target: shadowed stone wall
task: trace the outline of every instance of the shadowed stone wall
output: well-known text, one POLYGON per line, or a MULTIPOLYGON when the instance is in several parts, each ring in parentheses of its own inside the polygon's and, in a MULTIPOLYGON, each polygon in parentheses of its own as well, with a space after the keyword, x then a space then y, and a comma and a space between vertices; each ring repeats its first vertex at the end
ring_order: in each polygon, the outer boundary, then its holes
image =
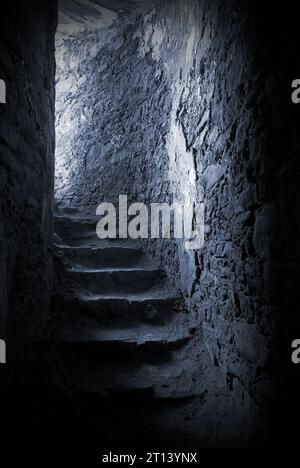
POLYGON ((54 37, 57 21, 57 2, 43 0, 38 2, 30 1, 23 6, 13 1, 3 8, 3 23, 1 27, 0 58, 1 79, 5 79, 7 90, 7 103, 0 106, 0 299, 0 327, 1 337, 8 337, 9 344, 17 340, 18 344, 39 334, 44 327, 49 309, 52 270, 51 263, 54 150, 54 80, 55 72, 54 37))

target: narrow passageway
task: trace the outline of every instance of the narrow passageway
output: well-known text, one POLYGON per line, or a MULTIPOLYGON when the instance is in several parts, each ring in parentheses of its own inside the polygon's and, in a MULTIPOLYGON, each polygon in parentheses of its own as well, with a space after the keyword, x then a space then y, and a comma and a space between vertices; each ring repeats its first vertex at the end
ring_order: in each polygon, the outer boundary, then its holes
POLYGON ((0 127, 0 412, 4 433, 1 451, 14 442, 14 452, 29 451, 30 464, 36 449, 44 450, 38 464, 53 451, 56 465, 62 451, 69 461, 83 457, 85 467, 90 454, 94 464, 106 452, 136 453, 140 447, 147 451, 195 451, 201 448, 290 446, 297 438, 290 421, 297 418, 298 376, 293 356, 298 321, 299 225, 299 133, 296 104, 291 99, 291 84, 297 73, 297 10, 277 4, 271 9, 255 0, 28 0, 24 5, 13 1, 3 4, 0 49, 1 78, 0 127))
MULTIPOLYGON (((175 441, 192 445, 202 437, 204 446, 222 444, 227 437, 240 439, 239 429, 246 424, 248 435, 259 428, 255 421, 260 411, 226 361, 226 353, 235 352, 234 330, 219 318, 219 307, 234 312, 239 302, 227 294, 221 283, 220 271, 231 281, 231 265, 225 258, 234 248, 232 242, 222 240, 230 237, 230 222, 222 223, 211 215, 221 209, 230 210, 226 193, 230 170, 228 159, 220 160, 218 147, 228 131, 220 128, 225 122, 212 123, 212 119, 218 119, 222 101, 216 105, 213 101, 218 89, 216 71, 224 57, 220 55, 218 64, 212 57, 220 52, 218 44, 213 44, 214 31, 209 13, 198 1, 174 2, 93 2, 77 0, 60 0, 59 21, 56 37, 56 62, 55 244, 57 283, 51 319, 47 331, 63 369, 70 393, 88 406, 96 401, 101 407, 106 404, 107 416, 99 423, 104 431, 114 430, 116 439, 123 441, 132 436, 134 440, 175 441), (204 202, 211 218, 205 229, 216 237, 204 248, 187 249, 184 239, 99 239, 96 234, 97 221, 96 208, 102 202, 116 203, 120 195, 127 195, 128 202, 181 204, 193 210, 197 202, 204 202), (141 419, 132 423, 135 435, 128 435, 128 424, 118 426, 117 420, 129 415, 141 419), (148 425, 155 429, 148 435, 148 425)), ((96 425, 93 412, 88 410, 86 416, 96 425)), ((228 122, 230 132, 234 138, 234 124, 228 122)), ((238 340, 244 331, 237 328, 238 340)))
MULTIPOLYGON (((169 130, 157 129, 161 135, 151 134, 149 125, 155 114, 167 125, 171 111, 161 82, 163 72, 156 69, 163 34, 158 27, 145 23, 153 17, 152 5, 141 2, 121 12, 111 4, 109 10, 80 2, 61 2, 61 23, 58 27, 57 40, 57 115, 55 248, 59 260, 58 285, 49 334, 63 365, 69 387, 82 398, 106 398, 114 402, 128 400, 134 413, 136 401, 141 402, 139 430, 146 435, 148 402, 165 401, 168 409, 171 401, 178 402, 206 394, 210 382, 218 387, 223 385, 221 372, 212 362, 200 331, 195 325, 192 314, 185 303, 178 283, 163 267, 163 262, 144 240, 114 239, 100 240, 95 233, 98 219, 95 215, 96 202, 117 200, 118 195, 126 193, 129 199, 148 201, 153 189, 160 190, 167 180, 160 168, 162 163, 155 154, 149 154, 149 145, 166 160, 164 143, 158 139, 169 130), (145 43, 138 52, 134 43, 145 28, 151 31, 153 52, 145 43)), ((192 170, 191 163, 187 161, 182 175, 192 170)), ((156 439, 161 438, 161 431, 156 429, 156 439)), ((161 416, 157 415, 155 423, 158 427, 161 416)), ((209 405, 214 407, 217 402, 209 400, 209 405)), ((168 201, 168 192, 161 201, 168 201)), ((119 435, 120 439, 125 437, 121 430, 119 435)), ((188 184, 185 188, 191 196, 188 184)))

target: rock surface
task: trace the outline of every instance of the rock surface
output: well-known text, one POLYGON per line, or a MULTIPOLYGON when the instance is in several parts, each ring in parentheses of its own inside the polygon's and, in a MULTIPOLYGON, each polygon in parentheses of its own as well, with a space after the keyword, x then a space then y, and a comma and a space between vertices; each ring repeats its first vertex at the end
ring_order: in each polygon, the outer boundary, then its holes
POLYGON ((50 307, 52 272, 51 260, 53 187, 54 167, 54 96, 55 72, 54 39, 57 22, 57 5, 55 1, 50 5, 46 0, 38 2, 28 1, 24 7, 11 2, 3 8, 3 23, 1 27, 0 56, 1 77, 5 80, 7 87, 7 103, 0 106, 0 335, 7 338, 12 348, 17 341, 20 346, 23 341, 31 340, 42 332, 47 320, 50 307))
POLYGON ((149 242, 145 247, 167 270, 184 295, 191 325, 201 328, 213 363, 222 369, 224 381, 234 391, 247 395, 246 401, 264 401, 272 369, 269 365, 271 350, 270 344, 276 335, 276 324, 271 315, 271 306, 265 287, 269 279, 270 251, 274 205, 264 192, 266 151, 269 132, 263 117, 266 109, 261 97, 267 82, 271 89, 277 86, 271 73, 262 67, 258 71, 256 62, 261 46, 259 25, 248 7, 234 0, 228 2, 187 0, 157 2, 153 5, 126 11, 99 10, 98 27, 92 30, 90 37, 77 29, 76 18, 71 19, 68 32, 60 25, 57 42, 58 64, 57 126, 58 130, 57 148, 56 195, 62 206, 70 204, 94 214, 97 205, 103 201, 116 201, 119 194, 128 194, 129 199, 147 203, 176 201, 188 205, 202 200, 206 208, 206 224, 205 247, 200 250, 185 251, 183 241, 174 242, 165 240, 149 242))
MULTIPOLYGON (((158 426, 175 441, 191 432, 204 446, 257 445, 262 441, 256 424, 268 411, 277 381, 282 379, 282 415, 294 415, 299 392, 295 375, 288 367, 290 344, 299 330, 299 157, 299 111, 290 104, 290 84, 299 72, 298 45, 298 14, 287 7, 263 5, 257 1, 185 0, 146 2, 142 1, 68 0, 60 4, 60 24, 57 36, 57 104, 56 193, 61 206, 74 205, 93 214, 98 203, 124 193, 139 201, 204 201, 206 208, 206 238, 203 250, 186 252, 181 242, 160 241, 142 246, 165 268, 173 283, 181 289, 189 315, 188 325, 197 331, 190 353, 201 357, 204 342, 219 377, 207 381, 207 391, 175 412, 173 405, 150 409, 144 416, 153 432, 158 426)), ((9 335, 18 342, 40 334, 44 327, 49 309, 51 282, 51 256, 48 247, 52 241, 54 70, 54 34, 56 26, 56 2, 30 2, 24 8, 12 1, 3 14, 6 20, 1 29, 1 77, 7 83, 7 104, 1 105, 0 136, 0 336, 9 335)), ((119 284, 129 263, 128 250, 121 245, 117 253, 123 269, 116 273, 112 252, 106 252, 100 272, 93 265, 95 245, 87 250, 81 248, 82 234, 79 229, 70 246, 61 253, 76 260, 76 265, 68 272, 69 280, 88 276, 95 285, 111 276, 114 284, 119 284)), ((116 310, 115 323, 123 312, 137 337, 135 323, 144 305, 137 297, 129 302, 119 293, 89 297, 85 282, 76 306, 80 311, 82 304, 93 314, 99 302, 105 303, 103 321, 108 323, 110 310, 116 310)), ((57 383, 42 353, 34 353, 28 370, 35 414, 40 414, 40 377, 44 375, 46 384, 57 383)), ((143 429, 146 440, 148 430, 139 426, 140 408, 137 404, 134 414, 124 412, 124 403, 119 405, 111 423, 111 435, 118 422, 125 430, 135 425, 132 441, 143 429), (118 412, 121 408, 129 419, 124 423, 118 412)), ((142 255, 130 275, 135 279, 141 270, 146 274, 139 293, 153 280, 152 266, 147 269, 142 255)), ((161 315, 154 312, 162 298, 146 308, 144 319, 160 325, 161 315)), ((32 414, 29 406, 21 432, 23 437, 32 414)), ((279 422, 281 413, 277 408, 272 412, 279 422)), ((83 404, 80 415, 91 414, 83 404)), ((74 414, 72 399, 67 417, 74 414)), ((21 421, 17 413, 14 432, 21 421)), ((58 413, 59 404, 49 398, 58 413)))

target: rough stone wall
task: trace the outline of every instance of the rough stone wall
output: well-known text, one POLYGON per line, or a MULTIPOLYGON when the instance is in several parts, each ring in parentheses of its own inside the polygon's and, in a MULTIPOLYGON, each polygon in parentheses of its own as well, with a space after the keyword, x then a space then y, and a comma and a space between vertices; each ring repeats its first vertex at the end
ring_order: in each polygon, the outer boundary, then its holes
POLYGON ((166 70, 172 93, 167 140, 169 193, 174 200, 197 199, 206 205, 206 227, 205 246, 201 251, 185 252, 181 242, 174 251, 170 245, 154 243, 153 248, 181 286, 188 309, 194 311, 193 317, 203 329, 205 341, 214 363, 222 369, 228 388, 238 391, 246 401, 254 401, 263 412, 272 405, 281 379, 284 387, 280 390, 286 397, 283 409, 289 400, 296 401, 288 395, 296 389, 297 371, 289 372, 294 380, 287 378, 290 345, 295 336, 298 322, 299 224, 298 220, 299 204, 298 182, 299 176, 299 116, 290 99, 290 88, 293 77, 299 75, 299 61, 297 52, 296 21, 299 6, 292 2, 282 11, 279 5, 272 9, 272 13, 258 2, 236 1, 197 1, 167 2, 158 7, 149 22, 161 44, 153 59, 160 55, 158 66, 166 70), (170 262, 177 258, 174 268, 170 262))
POLYGON ((7 6, 2 6, 5 20, 1 27, 0 58, 1 79, 5 80, 7 87, 7 104, 1 105, 0 110, 0 289, 0 333, 13 346, 16 341, 20 344, 38 335, 42 330, 46 320, 49 306, 51 281, 51 250, 52 234, 54 159, 54 109, 55 95, 54 82, 55 72, 54 37, 57 21, 57 2, 42 0, 38 2, 30 1, 23 5, 13 1, 7 6))
MULTIPOLYGON (((250 394, 254 400, 261 403, 268 382, 267 365, 270 356, 269 339, 274 336, 273 324, 267 322, 270 308, 265 294, 264 283, 267 279, 269 255, 267 246, 270 242, 270 220, 272 216, 272 207, 265 201, 262 180, 265 158, 266 128, 262 128, 262 96, 272 77, 264 76, 264 70, 255 68, 255 59, 258 49, 253 13, 247 3, 234 1, 224 2, 202 2, 200 9, 191 16, 191 20, 196 17, 201 27, 192 29, 187 43, 186 54, 195 58, 190 63, 186 75, 177 79, 177 88, 173 96, 175 118, 172 131, 180 132, 185 153, 194 164, 194 177, 198 198, 206 204, 206 232, 204 248, 181 262, 181 275, 186 294, 187 301, 203 329, 205 341, 214 363, 221 367, 228 386, 250 394)), ((175 175, 175 188, 180 177, 180 171, 175 175)), ((170 149, 176 154, 181 150, 178 146, 170 149)))
POLYGON ((145 158, 151 157, 158 144, 159 134, 151 131, 144 113, 149 117, 149 112, 153 111, 153 118, 157 117, 157 109, 161 108, 160 125, 164 124, 165 93, 157 87, 154 75, 155 71, 151 60, 139 58, 137 54, 138 39, 134 39, 139 21, 139 14, 134 7, 117 12, 94 4, 88 8, 86 3, 82 6, 80 20, 68 2, 61 0, 60 5, 60 18, 56 42, 57 56, 57 133, 56 158, 56 198, 79 207, 83 210, 94 210, 99 203, 122 193, 132 196, 135 187, 143 188, 147 178, 145 158), (154 100, 148 100, 152 94, 154 100))
POLYGON ((152 243, 153 253, 160 255, 163 264, 168 265, 175 282, 180 284, 189 310, 194 312, 191 318, 203 328, 204 338, 213 362, 222 369, 227 386, 242 393, 243 398, 262 403, 266 392, 270 398, 271 345, 275 335, 274 323, 270 318, 271 309, 265 286, 269 280, 271 232, 274 207, 266 198, 264 177, 268 128, 265 124, 265 94, 273 85, 273 77, 266 74, 265 69, 254 62, 261 45, 255 23, 256 16, 247 2, 192 1, 164 2, 144 18, 145 32, 141 34, 139 50, 152 55, 152 61, 156 63, 156 73, 162 75, 168 94, 166 107, 167 125, 162 144, 156 148, 154 162, 163 159, 163 169, 159 169, 158 176, 152 178, 145 192, 152 199, 154 182, 156 193, 164 193, 168 180, 168 194, 173 201, 203 201, 206 208, 206 226, 205 245, 202 250, 186 251, 183 242, 178 242, 176 246, 164 243, 152 243))
MULTIPOLYGON (((284 166, 276 155, 276 144, 270 148, 270 141, 277 134, 280 127, 276 114, 276 105, 283 108, 276 98, 287 84, 276 69, 276 46, 283 58, 290 39, 280 32, 280 22, 273 26, 266 10, 258 2, 209 0, 164 0, 143 10, 116 12, 113 20, 100 35, 98 49, 74 66, 64 68, 76 48, 70 53, 75 35, 65 34, 59 38, 64 59, 58 72, 59 82, 58 91, 64 106, 75 110, 59 110, 59 123, 74 122, 76 132, 66 133, 66 126, 62 125, 57 147, 58 154, 66 149, 69 140, 68 155, 59 158, 63 163, 59 166, 68 175, 64 186, 62 171, 57 178, 57 197, 84 210, 94 210, 99 202, 116 199, 118 194, 127 193, 131 199, 145 202, 190 201, 204 201, 206 209, 206 228, 205 245, 202 250, 186 252, 183 242, 155 241, 146 246, 169 271, 174 283, 180 286, 193 321, 203 328, 205 340, 213 362, 221 368, 228 388, 240 390, 243 397, 261 404, 271 397, 270 378, 274 376, 275 363, 274 342, 277 338, 277 316, 274 312, 274 225, 281 223, 275 211, 282 205, 271 175, 281 180, 284 166)), ((85 37, 79 32, 74 39, 83 45, 85 37)), ((283 234, 281 228, 277 228, 277 241, 283 234)))

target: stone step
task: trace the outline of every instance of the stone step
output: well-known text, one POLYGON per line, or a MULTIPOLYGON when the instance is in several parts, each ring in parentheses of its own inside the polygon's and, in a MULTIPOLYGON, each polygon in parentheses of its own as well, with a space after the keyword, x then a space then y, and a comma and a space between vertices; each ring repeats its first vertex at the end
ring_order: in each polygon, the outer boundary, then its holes
POLYGON ((128 247, 118 246, 108 246, 104 244, 100 247, 83 246, 75 247, 64 245, 55 244, 55 248, 57 253, 64 256, 69 261, 80 265, 84 267, 90 267, 95 268, 99 267, 104 268, 119 268, 148 267, 155 266, 155 263, 148 258, 146 256, 142 250, 128 247))
POLYGON ((73 245, 81 240, 88 239, 92 242, 96 242, 99 240, 96 234, 96 226, 99 218, 93 217, 84 217, 80 218, 76 217, 58 216, 54 216, 54 226, 56 234, 61 238, 67 243, 73 245))
POLYGON ((73 226, 77 224, 84 223, 96 223, 99 219, 101 217, 94 215, 82 214, 77 212, 74 212, 70 213, 55 213, 54 216, 54 224, 69 225, 73 226))
POLYGON ((168 362, 170 363, 150 364, 131 363, 127 366, 120 366, 120 364, 100 365, 87 373, 83 370, 76 368, 69 368, 69 377, 73 387, 78 394, 83 395, 95 395, 105 396, 110 399, 117 398, 138 400, 139 399, 170 399, 189 398, 197 394, 198 389, 194 389, 191 380, 187 381, 187 375, 183 366, 179 366, 177 362, 168 362))
POLYGON ((88 226, 90 227, 94 225, 99 221, 100 217, 98 215, 98 217, 94 215, 85 215, 76 213, 66 214, 63 213, 61 214, 56 213, 54 216, 54 225, 57 226, 63 226, 67 227, 74 228, 82 226, 88 226))
MULTIPOLYGON (((78 217, 78 215, 75 217, 58 216, 54 217, 54 225, 56 234, 63 239, 66 243, 71 245, 75 245, 82 240, 89 240, 90 243, 94 243, 101 242, 101 239, 98 238, 96 230, 97 224, 100 219, 100 217, 91 216, 87 217, 78 217)), ((128 238, 126 239, 110 239, 111 241, 118 240, 125 242, 133 242, 128 238)))
POLYGON ((97 316, 92 316, 80 314, 64 310, 63 313, 56 312, 52 314, 48 324, 45 336, 66 341, 83 341, 87 342, 96 341, 123 341, 140 344, 150 341, 152 342, 161 341, 165 342, 172 341, 183 338, 190 335, 188 314, 174 314, 170 319, 156 323, 141 323, 133 322, 131 325, 124 321, 119 325, 109 323, 105 325, 97 316))
POLYGON ((205 345, 200 346, 197 353, 192 352, 194 340, 198 338, 188 337, 185 346, 176 347, 166 352, 162 352, 156 356, 152 353, 132 353, 129 360, 127 353, 121 355, 119 359, 113 360, 111 355, 92 359, 87 355, 76 355, 56 346, 56 350, 65 369, 71 391, 83 397, 96 397, 121 400, 131 400, 174 399, 183 399, 190 398, 205 392, 208 378, 214 380, 216 373, 219 373, 219 369, 212 367, 205 345))
POLYGON ((60 240, 60 244, 65 245, 72 247, 90 247, 94 248, 112 247, 120 246, 121 247, 131 247, 135 248, 135 244, 132 240, 128 239, 107 239, 103 240, 98 238, 94 230, 88 231, 83 232, 85 233, 72 233, 72 235, 64 231, 56 230, 56 235, 60 240))
MULTIPOLYGON (((54 221, 55 233, 67 244, 71 246, 79 246, 84 243, 90 246, 101 246, 103 240, 99 239, 96 232, 96 228, 100 217, 90 216, 77 216, 55 216, 54 221)), ((114 244, 134 245, 134 241, 129 238, 123 239, 119 239, 117 234, 117 239, 108 239, 104 241, 114 244)))
POLYGON ((159 290, 152 291, 145 293, 127 295, 121 294, 111 294, 93 295, 87 290, 86 292, 82 291, 65 295, 59 294, 53 298, 53 307, 57 315, 71 314, 83 317, 96 318, 102 324, 122 324, 143 323, 162 324, 169 320, 172 316, 177 315, 180 303, 176 292, 159 290))
POLYGON ((55 200, 54 205, 54 216, 73 216, 80 215, 80 214, 77 208, 70 206, 66 206, 60 207, 61 205, 61 201, 59 201, 55 200))
POLYGON ((74 328, 73 324, 65 323, 64 327, 57 329, 52 327, 50 335, 50 341, 59 348, 61 353, 66 357, 79 363, 82 359, 86 361, 85 365, 94 362, 127 362, 133 358, 137 357, 143 360, 163 362, 170 359, 172 350, 178 349, 191 338, 191 334, 185 329, 177 327, 167 326, 149 327, 151 326, 142 326, 124 329, 117 329, 98 327, 74 328))
POLYGON ((63 283, 66 288, 78 288, 79 286, 83 289, 87 289, 94 292, 106 294, 117 292, 127 294, 138 292, 145 292, 165 282, 165 276, 161 270, 149 268, 134 268, 120 269, 83 267, 79 265, 66 270, 63 274, 63 283))
MULTIPOLYGON (((54 213, 54 224, 69 227, 76 228, 76 226, 89 226, 96 225, 101 218, 101 216, 83 214, 74 212, 69 214, 63 213, 54 213)), ((136 216, 128 215, 128 220, 132 219, 136 216)), ((119 221, 118 211, 116 214, 116 220, 119 221)))

